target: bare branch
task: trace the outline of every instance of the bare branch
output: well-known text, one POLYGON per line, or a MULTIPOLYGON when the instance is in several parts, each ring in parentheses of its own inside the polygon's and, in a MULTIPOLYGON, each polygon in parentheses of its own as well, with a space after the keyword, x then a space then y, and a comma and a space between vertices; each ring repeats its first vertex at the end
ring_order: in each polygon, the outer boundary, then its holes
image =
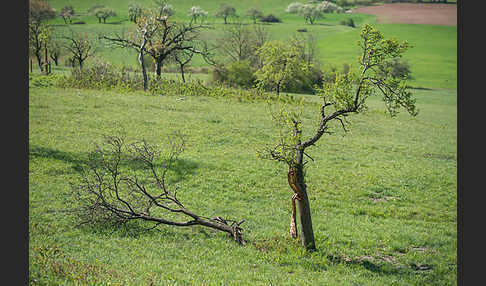
POLYGON ((132 220, 141 220, 154 223, 153 229, 162 224, 182 227, 200 225, 226 232, 232 236, 238 243, 245 243, 242 237, 242 230, 240 226, 244 221, 237 222, 219 217, 211 219, 200 216, 188 210, 177 198, 177 187, 173 192, 169 191, 166 185, 166 175, 184 149, 184 140, 178 134, 176 138, 171 138, 170 149, 167 160, 162 166, 161 173, 157 164, 161 154, 144 140, 135 144, 126 145, 123 138, 115 136, 105 136, 106 150, 98 145, 90 155, 90 159, 86 164, 87 168, 82 168, 80 184, 75 187, 75 195, 82 206, 74 211, 81 220, 80 224, 94 223, 100 219, 118 223, 122 223, 132 220), (139 162, 152 180, 143 180, 134 174, 129 174, 124 170, 125 166, 139 162), (150 211, 154 206, 163 212, 167 212, 190 219, 186 221, 151 215, 160 212, 150 211), (124 153, 128 153, 132 156, 126 159, 124 153), (231 226, 227 222, 232 222, 231 226))

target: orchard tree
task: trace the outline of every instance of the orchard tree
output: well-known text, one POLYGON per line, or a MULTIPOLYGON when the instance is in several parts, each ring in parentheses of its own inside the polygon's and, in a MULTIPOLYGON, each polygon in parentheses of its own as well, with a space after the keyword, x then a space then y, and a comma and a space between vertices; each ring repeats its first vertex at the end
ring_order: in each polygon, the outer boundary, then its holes
POLYGON ((75 15, 75 12, 72 6, 69 5, 62 8, 60 12, 60 15, 63 19, 66 25, 67 23, 68 25, 68 20, 70 24, 72 23, 72 19, 75 15))
POLYGON ((290 233, 293 238, 297 238, 296 201, 300 219, 300 232, 302 245, 308 250, 312 250, 316 248, 314 237, 309 200, 306 185, 304 167, 307 162, 305 158, 309 156, 306 149, 314 145, 326 134, 330 134, 330 122, 339 122, 346 132, 346 116, 364 111, 366 107, 366 101, 369 96, 376 94, 381 94, 388 112, 394 117, 400 108, 406 109, 410 115, 415 116, 418 112, 415 106, 415 100, 407 89, 406 80, 402 78, 394 78, 388 73, 382 73, 382 67, 400 56, 411 47, 406 41, 401 43, 394 39, 385 39, 382 33, 367 23, 362 28, 359 41, 360 53, 358 70, 344 74, 337 74, 334 82, 325 84, 323 88, 317 91, 322 100, 318 117, 318 127, 308 138, 304 138, 301 117, 299 113, 284 109, 275 117, 280 131, 279 142, 275 146, 267 147, 260 153, 260 157, 285 163, 288 167, 287 179, 289 185, 293 192, 292 201, 292 212, 290 228, 290 233))
POLYGON ((201 31, 209 27, 201 23, 197 24, 192 22, 188 23, 169 21, 166 16, 157 19, 159 28, 155 31, 150 39, 148 39, 145 49, 146 53, 151 56, 155 63, 155 74, 157 78, 161 76, 162 67, 167 59, 174 53, 183 51, 186 53, 193 53, 202 55, 204 59, 207 59, 208 53, 206 47, 201 38, 201 31))
POLYGON ((298 14, 304 17, 306 22, 307 23, 314 24, 314 23, 317 19, 322 18, 322 12, 318 7, 311 4, 303 4, 298 11, 298 14))
POLYGON ((117 15, 115 11, 111 8, 107 7, 99 7, 97 8, 92 10, 91 14, 98 18, 100 24, 102 19, 104 24, 105 22, 106 24, 106 19, 110 17, 113 17, 117 15))
POLYGON ((156 8, 158 12, 158 18, 167 17, 167 18, 175 14, 175 9, 174 11, 173 5, 167 3, 169 2, 165 0, 155 0, 154 2, 157 8, 156 8))
POLYGON ((172 61, 176 63, 179 67, 182 81, 185 83, 185 68, 191 61, 194 55, 195 54, 190 51, 186 50, 181 50, 174 52, 171 56, 172 61))
POLYGON ((336 4, 332 2, 328 1, 324 1, 316 5, 312 3, 305 4, 298 2, 294 2, 288 5, 285 11, 292 14, 297 14, 305 18, 306 23, 314 24, 318 19, 323 18, 323 13, 343 13, 344 9, 336 4))
POLYGON ((29 49, 30 53, 36 57, 40 71, 43 72, 44 68, 47 64, 47 60, 43 63, 43 53, 46 60, 47 49, 50 32, 50 26, 46 22, 46 21, 55 17, 56 11, 46 1, 38 0, 29 0, 29 27, 28 25, 29 32, 29 49))
POLYGON ((188 15, 189 16, 191 17, 191 22, 192 20, 195 24, 199 18, 200 20, 201 24, 208 15, 208 13, 199 6, 194 6, 190 8, 188 15))
POLYGON ((41 0, 29 0, 29 22, 34 22, 39 23, 44 22, 47 20, 55 18, 56 14, 56 10, 50 6, 50 5, 47 1, 41 0))
POLYGON ((225 26, 223 29, 223 33, 221 38, 217 39, 216 43, 219 51, 221 55, 229 59, 229 61, 239 61, 248 60, 255 52, 254 46, 252 42, 252 32, 248 26, 240 22, 238 22, 233 25, 225 26))
POLYGON ((128 35, 116 34, 113 36, 108 36, 104 35, 100 37, 106 40, 118 47, 134 49, 137 53, 137 58, 141 68, 143 79, 143 88, 145 92, 148 87, 148 77, 146 69, 145 58, 144 56, 147 54, 146 47, 148 42, 153 38, 155 34, 160 28, 160 21, 156 14, 147 10, 143 10, 141 14, 136 21, 136 29, 128 35))
POLYGON ((308 68, 305 62, 300 56, 300 49, 296 41, 292 41, 289 43, 284 43, 280 41, 269 41, 257 50, 257 54, 261 60, 262 66, 255 73, 257 82, 257 86, 261 88, 268 87, 274 88, 277 95, 280 95, 280 90, 292 81, 295 76, 308 68))
POLYGON ((77 61, 81 70, 83 68, 83 64, 87 58, 91 57, 94 54, 95 50, 92 40, 89 39, 86 33, 80 33, 71 31, 71 35, 66 35, 62 37, 67 41, 64 47, 70 54, 73 61, 77 61))
POLYGON ((51 42, 50 40, 48 51, 49 49, 49 56, 54 62, 57 67, 59 63, 59 59, 63 51, 62 44, 57 40, 52 40, 51 42))
POLYGON ((263 12, 260 10, 256 8, 251 8, 247 10, 246 15, 252 18, 253 19, 253 23, 256 24, 257 19, 263 16, 263 12))
POLYGON ((128 7, 129 20, 135 23, 137 22, 138 17, 140 17, 142 13, 142 7, 137 3, 130 3, 128 7))
POLYGON ((113 37, 104 35, 100 37, 120 47, 136 49, 138 56, 138 60, 141 66, 144 79, 144 91, 148 86, 148 78, 146 72, 144 55, 150 56, 153 60, 155 64, 155 74, 158 79, 161 75, 162 65, 175 53, 181 53, 179 52, 198 54, 202 55, 205 60, 208 60, 209 55, 206 45, 200 38, 200 31, 208 27, 201 24, 188 23, 179 23, 169 20, 167 15, 160 16, 160 10, 144 10, 141 17, 137 21, 135 30, 129 35, 115 34, 113 37))
POLYGON ((229 4, 221 4, 220 8, 219 9, 215 15, 218 17, 222 17, 224 20, 224 24, 227 24, 227 19, 230 17, 235 17, 236 15, 236 9, 232 6, 229 4))

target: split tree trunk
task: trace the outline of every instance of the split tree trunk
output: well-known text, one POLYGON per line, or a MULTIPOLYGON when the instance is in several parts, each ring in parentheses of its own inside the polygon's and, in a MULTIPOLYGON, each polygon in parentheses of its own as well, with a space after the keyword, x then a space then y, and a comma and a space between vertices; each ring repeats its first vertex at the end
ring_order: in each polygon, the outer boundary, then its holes
POLYGON ((316 249, 311 217, 310 206, 306 190, 306 186, 304 178, 303 169, 303 160, 304 150, 297 149, 296 154, 296 162, 297 166, 295 167, 296 173, 297 185, 300 191, 301 200, 297 200, 297 206, 299 215, 300 227, 300 233, 302 245, 308 250, 312 250, 316 249))

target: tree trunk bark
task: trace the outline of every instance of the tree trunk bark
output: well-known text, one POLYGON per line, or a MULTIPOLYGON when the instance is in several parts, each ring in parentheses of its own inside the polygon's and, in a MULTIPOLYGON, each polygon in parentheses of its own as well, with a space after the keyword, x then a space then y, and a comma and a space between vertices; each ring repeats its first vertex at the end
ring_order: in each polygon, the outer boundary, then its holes
POLYGON ((36 54, 36 56, 40 70, 41 73, 44 71, 42 61, 40 54, 36 54))
POLYGON ((162 66, 160 62, 159 61, 155 61, 155 74, 157 78, 160 78, 161 74, 161 68, 162 66))
POLYGON ((48 53, 47 42, 46 40, 45 47, 45 74, 48 75, 49 75, 50 71, 49 68, 48 53))
POLYGON ((304 150, 296 150, 296 161, 297 165, 295 169, 296 171, 297 186, 300 191, 301 200, 297 200, 297 206, 299 215, 300 227, 300 232, 302 245, 308 250, 314 250, 316 249, 311 217, 310 206, 306 190, 306 186, 304 178, 303 169, 303 160, 304 150))
POLYGON ((141 66, 143 78, 143 87, 144 91, 146 91, 148 87, 148 81, 146 69, 143 56, 143 46, 146 44, 143 44, 141 49, 139 53, 138 60, 141 66))
POLYGON ((182 81, 185 83, 184 68, 184 66, 182 65, 180 66, 181 72, 182 81))

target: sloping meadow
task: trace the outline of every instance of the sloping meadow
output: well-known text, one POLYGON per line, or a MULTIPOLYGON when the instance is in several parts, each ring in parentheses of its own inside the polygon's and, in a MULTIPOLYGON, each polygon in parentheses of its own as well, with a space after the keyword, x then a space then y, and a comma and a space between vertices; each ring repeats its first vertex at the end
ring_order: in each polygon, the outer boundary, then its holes
MULTIPOLYGON (((415 90, 420 113, 415 119, 402 112, 395 118, 389 118, 380 100, 372 98, 367 112, 351 118, 350 132, 345 133, 337 126, 333 135, 327 135, 308 152, 314 160, 307 164, 307 182, 317 247, 317 251, 305 253, 298 240, 291 240, 289 233, 291 191, 286 183, 286 167, 257 158, 257 151, 276 140, 277 136, 266 101, 240 101, 232 97, 222 98, 203 96, 151 95, 139 91, 119 93, 115 90, 62 88, 31 85, 29 97, 29 279, 31 284, 132 285, 366 285, 456 285, 456 167, 456 91, 415 90), (192 210, 203 215, 247 220, 242 226, 247 244, 241 247, 225 234, 200 227, 180 228, 165 226, 147 230, 151 225, 135 221, 121 226, 103 225, 79 226, 69 211, 76 207, 71 186, 79 183, 79 169, 96 143, 101 143, 103 135, 124 133, 129 140, 145 139, 164 150, 167 136, 176 131, 185 133, 187 146, 169 175, 169 183, 179 187, 178 197, 192 210)), ((311 134, 317 125, 317 97, 306 95, 304 109, 304 134, 311 134)))

